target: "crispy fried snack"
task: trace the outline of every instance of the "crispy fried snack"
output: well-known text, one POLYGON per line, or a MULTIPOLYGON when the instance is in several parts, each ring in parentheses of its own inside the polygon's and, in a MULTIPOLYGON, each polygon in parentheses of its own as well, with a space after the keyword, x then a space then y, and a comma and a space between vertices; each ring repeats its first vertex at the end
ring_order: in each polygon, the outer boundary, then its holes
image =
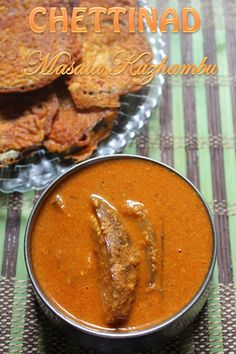
POLYGON ((102 23, 102 33, 96 33, 92 30, 88 30, 88 33, 83 35, 83 56, 81 64, 86 66, 90 65, 94 66, 98 65, 103 66, 105 70, 100 74, 73 75, 68 82, 68 87, 75 103, 78 108, 85 109, 94 107, 107 108, 115 108, 120 106, 119 100, 120 96, 130 92, 135 92, 142 88, 140 75, 131 75, 129 71, 129 67, 122 71, 126 59, 134 55, 137 59, 143 52, 150 54, 138 60, 133 66, 134 71, 141 64, 151 64, 152 56, 149 44, 144 35, 139 33, 129 33, 127 28, 121 23, 121 33, 113 33, 113 23, 106 21, 102 23), (111 67, 113 72, 117 73, 122 72, 114 76, 110 74, 111 67), (113 56, 119 52, 122 52, 114 60, 113 56))
POLYGON ((3 159, 2 153, 10 151, 19 151, 39 145, 50 132, 53 118, 58 110, 59 104, 57 97, 50 89, 43 89, 32 93, 22 94, 13 94, 4 96, 4 100, 1 96, 0 105, 0 164, 3 165, 9 162, 3 159))
MULTIPOLYGON (((70 54, 63 54, 58 61, 57 65, 65 64, 68 65, 74 60, 78 60, 81 55, 81 37, 78 33, 73 34, 69 31, 66 33, 61 33, 60 29, 61 23, 58 23, 58 31, 55 33, 50 33, 48 29, 43 33, 34 33, 30 28, 27 19, 32 8, 38 6, 42 6, 47 8, 50 6, 62 6, 62 0, 45 0, 41 1, 25 0, 11 0, 13 1, 0 0, 0 30, 1 34, 0 39, 0 92, 11 92, 30 91, 44 86, 50 83, 58 77, 56 73, 45 75, 38 73, 31 75, 27 75, 24 71, 32 73, 40 66, 40 62, 38 62, 39 54, 35 53, 30 60, 34 65, 28 65, 28 59, 31 54, 36 51, 41 51, 40 57, 43 58, 49 53, 49 63, 58 53, 65 52, 70 54)), ((44 23, 43 19, 39 13, 36 18, 39 23, 44 23)), ((68 5, 69 1, 65 1, 65 6, 68 5)))
POLYGON ((83 112, 77 110, 71 99, 70 95, 66 92, 66 88, 62 89, 58 92, 60 104, 60 109, 52 125, 52 128, 47 140, 43 143, 50 152, 68 153, 75 148, 81 148, 81 150, 76 153, 74 157, 80 160, 90 155, 97 148, 97 143, 105 138, 109 133, 113 125, 114 120, 116 116, 116 110, 98 110, 83 112))

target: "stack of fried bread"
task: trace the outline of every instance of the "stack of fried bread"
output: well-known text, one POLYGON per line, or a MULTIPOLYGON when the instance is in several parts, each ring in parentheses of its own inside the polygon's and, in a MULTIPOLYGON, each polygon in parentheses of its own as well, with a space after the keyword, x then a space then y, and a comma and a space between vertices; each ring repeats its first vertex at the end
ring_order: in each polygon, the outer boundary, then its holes
MULTIPOLYGON (((145 35, 138 33, 129 33, 126 23, 121 23, 121 33, 113 33, 113 22, 104 18, 101 33, 95 33, 92 27, 92 20, 88 25, 88 32, 84 34, 60 31, 60 21, 56 33, 50 33, 48 29, 43 33, 35 33, 29 28, 28 19, 31 9, 37 6, 49 8, 53 6, 59 7, 65 6, 70 14, 73 6, 86 7, 100 6, 104 7, 121 6, 125 7, 136 6, 136 1, 132 0, 84 0, 80 1, 60 0, 0 0, 0 28, 1 32, 0 45, 0 167, 11 164, 25 157, 37 148, 42 146, 50 152, 57 153, 72 157, 78 162, 90 156, 97 147, 98 143, 109 135, 117 115, 117 110, 120 105, 120 97, 126 93, 138 91, 141 87, 139 77, 131 75, 128 70, 115 77, 109 74, 113 56, 116 52, 126 52, 128 56, 150 51, 149 45, 145 35), (71 56, 61 56, 58 65, 84 64, 89 63, 94 59, 94 64, 101 64, 106 68, 105 73, 94 75, 61 75, 53 73, 45 75, 38 72, 32 75, 27 75, 28 58, 33 51, 40 51, 42 58, 50 52, 50 59, 61 52, 68 52, 71 56)), ((44 19, 38 16, 39 24, 44 19)))

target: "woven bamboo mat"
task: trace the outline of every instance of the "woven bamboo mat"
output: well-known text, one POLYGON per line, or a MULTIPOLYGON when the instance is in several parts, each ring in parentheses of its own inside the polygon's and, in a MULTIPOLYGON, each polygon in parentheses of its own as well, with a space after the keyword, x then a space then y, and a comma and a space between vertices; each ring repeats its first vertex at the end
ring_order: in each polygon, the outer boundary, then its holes
MULTIPOLYGON (((169 5, 178 8, 189 5, 198 9, 201 15, 202 23, 201 30, 195 34, 189 35, 178 34, 164 35, 167 53, 171 63, 198 63, 206 55, 211 63, 218 63, 220 71, 217 77, 167 77, 160 107, 154 111, 150 122, 126 149, 127 153, 149 156, 167 163, 189 178, 202 192, 214 212, 219 246, 218 259, 213 280, 213 286, 207 304, 197 319, 187 331, 167 345, 163 353, 236 353, 236 179, 236 7, 236 0, 207 0, 177 1, 157 1, 158 10, 169 5)), ((15 193, 7 197, 0 195, 0 200, 7 199, 7 208, 0 208, 0 264, 1 268, 0 289, 0 353, 18 353, 59 354, 88 353, 85 349, 80 348, 54 329, 39 309, 32 292, 32 286, 28 283, 23 254, 23 242, 25 226, 34 200, 38 197, 37 193, 30 192, 23 195, 15 193)), ((152 1, 155 7, 156 2, 152 1)))

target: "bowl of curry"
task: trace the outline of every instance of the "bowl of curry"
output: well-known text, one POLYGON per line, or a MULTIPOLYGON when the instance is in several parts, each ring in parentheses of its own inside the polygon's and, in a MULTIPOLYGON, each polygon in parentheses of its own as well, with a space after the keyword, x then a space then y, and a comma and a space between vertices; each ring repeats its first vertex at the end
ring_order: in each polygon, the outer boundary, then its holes
POLYGON ((199 192, 189 181, 173 169, 165 164, 144 157, 125 155, 114 155, 89 160, 74 167, 55 180, 42 195, 34 208, 27 226, 25 240, 25 257, 27 269, 39 302, 44 311, 61 329, 78 338, 81 344, 104 353, 130 353, 146 349, 156 348, 169 338, 177 334, 193 321, 202 308, 207 298, 216 257, 216 239, 213 221, 208 206, 199 192))

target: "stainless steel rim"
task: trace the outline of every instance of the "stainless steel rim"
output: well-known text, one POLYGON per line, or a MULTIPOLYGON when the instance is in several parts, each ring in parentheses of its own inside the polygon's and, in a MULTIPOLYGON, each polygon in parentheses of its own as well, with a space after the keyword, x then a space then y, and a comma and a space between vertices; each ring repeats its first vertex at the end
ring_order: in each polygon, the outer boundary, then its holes
POLYGON ((27 225, 25 235, 24 249, 25 261, 28 273, 34 288, 39 297, 53 313, 73 327, 85 333, 104 338, 116 339, 120 338, 125 339, 139 337, 160 331, 170 326, 188 312, 202 296, 208 285, 211 279, 216 261, 217 251, 217 241, 215 227, 213 220, 212 214, 203 196, 193 184, 193 183, 181 174, 171 167, 163 163, 153 159, 137 155, 119 154, 111 155, 93 158, 74 166, 63 174, 61 175, 52 182, 43 193, 32 210, 27 225), (185 307, 172 317, 160 324, 152 326, 146 329, 120 333, 108 332, 91 328, 72 320, 71 318, 67 317, 50 303, 46 296, 41 289, 34 274, 30 254, 30 237, 32 225, 38 211, 46 198, 53 190, 62 181, 75 172, 94 164, 104 161, 114 159, 139 159, 157 164, 173 172, 180 177, 192 187, 201 199, 205 207, 211 222, 213 239, 213 250, 212 257, 209 269, 202 286, 193 298, 185 307))

